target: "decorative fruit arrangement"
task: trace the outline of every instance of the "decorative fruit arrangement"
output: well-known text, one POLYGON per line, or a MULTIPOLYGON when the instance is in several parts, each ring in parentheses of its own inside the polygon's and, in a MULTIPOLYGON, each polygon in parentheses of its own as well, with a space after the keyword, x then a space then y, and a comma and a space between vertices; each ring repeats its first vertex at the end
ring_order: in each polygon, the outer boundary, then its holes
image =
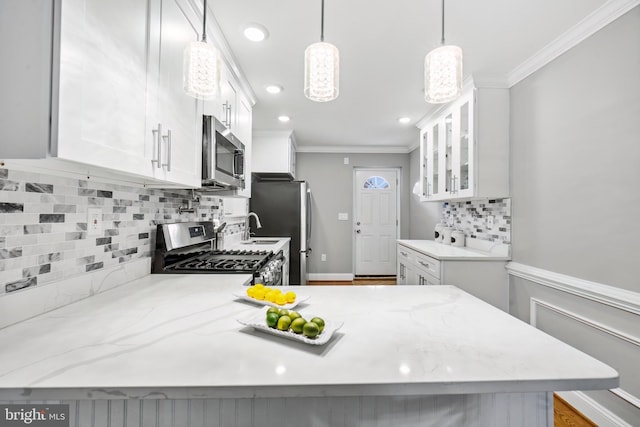
POLYGON ((296 293, 292 291, 289 291, 285 293, 278 287, 266 287, 262 284, 258 283, 248 288, 246 292, 247 296, 257 300, 270 302, 281 306, 287 304, 296 302, 296 293))
POLYGON ((325 327, 325 323, 323 319, 318 317, 314 317, 308 321, 302 317, 298 312, 285 309, 280 309, 276 307, 270 307, 266 312, 266 323, 268 327, 284 331, 289 331, 297 334, 301 334, 310 339, 314 339, 321 334, 325 327))

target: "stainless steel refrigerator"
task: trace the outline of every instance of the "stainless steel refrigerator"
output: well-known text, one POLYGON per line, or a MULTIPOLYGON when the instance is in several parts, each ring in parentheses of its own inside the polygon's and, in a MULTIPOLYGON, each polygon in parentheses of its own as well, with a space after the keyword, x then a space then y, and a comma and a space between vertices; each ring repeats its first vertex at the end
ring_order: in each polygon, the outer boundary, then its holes
POLYGON ((289 279, 290 285, 306 285, 308 277, 307 268, 307 259, 311 250, 310 246, 311 226, 311 193, 307 181, 288 181, 264 179, 254 175, 252 182, 252 193, 249 205, 250 211, 257 213, 263 226, 259 229, 251 227, 257 237, 291 237, 290 250, 289 279))

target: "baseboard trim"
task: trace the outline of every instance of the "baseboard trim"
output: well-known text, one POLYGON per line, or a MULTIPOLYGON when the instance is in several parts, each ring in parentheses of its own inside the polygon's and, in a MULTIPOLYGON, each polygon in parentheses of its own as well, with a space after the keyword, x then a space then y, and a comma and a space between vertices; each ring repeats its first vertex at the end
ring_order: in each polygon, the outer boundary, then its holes
POLYGON ((582 279, 514 262, 510 262, 506 266, 509 275, 522 278, 532 282, 565 292, 584 298, 611 306, 632 313, 636 315, 640 315, 640 294, 638 293, 603 284, 582 279))
POLYGON ((581 413, 599 426, 602 427, 632 427, 632 426, 588 396, 584 392, 576 391, 568 391, 566 392, 558 392, 556 393, 581 413))
POLYGON ((353 281, 354 277, 353 273, 308 273, 308 281, 353 281))

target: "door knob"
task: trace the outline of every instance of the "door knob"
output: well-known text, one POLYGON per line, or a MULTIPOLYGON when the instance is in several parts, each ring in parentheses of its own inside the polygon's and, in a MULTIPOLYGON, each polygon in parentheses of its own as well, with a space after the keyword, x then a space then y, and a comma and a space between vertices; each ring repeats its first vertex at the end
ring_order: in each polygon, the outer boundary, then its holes
POLYGON ((360 233, 361 231, 362 230, 358 229, 357 228, 356 233, 360 233))
POLYGON ((359 221, 355 224, 359 226, 361 223, 359 221))

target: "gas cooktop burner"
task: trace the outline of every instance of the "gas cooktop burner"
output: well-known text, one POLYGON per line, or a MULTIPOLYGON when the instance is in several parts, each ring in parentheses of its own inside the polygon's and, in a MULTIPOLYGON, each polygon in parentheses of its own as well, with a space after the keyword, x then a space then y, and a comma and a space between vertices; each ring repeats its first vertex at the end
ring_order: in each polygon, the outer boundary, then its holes
POLYGON ((170 268, 174 270, 200 270, 213 271, 236 272, 253 272, 258 270, 270 259, 273 254, 271 251, 229 250, 224 251, 202 252, 193 257, 175 264, 170 268))

